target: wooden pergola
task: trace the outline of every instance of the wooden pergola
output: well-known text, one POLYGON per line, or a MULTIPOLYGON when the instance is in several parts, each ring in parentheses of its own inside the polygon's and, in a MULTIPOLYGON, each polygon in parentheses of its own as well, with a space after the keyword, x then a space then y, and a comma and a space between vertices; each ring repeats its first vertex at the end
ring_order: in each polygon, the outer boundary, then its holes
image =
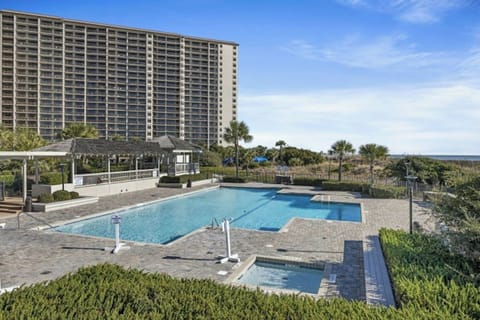
MULTIPOLYGON (((77 138, 68 139, 35 149, 31 151, 8 151, 0 152, 0 160, 22 160, 22 179, 23 183, 22 196, 25 203, 27 195, 27 160, 35 160, 35 182, 38 183, 38 160, 46 158, 66 158, 71 160, 71 179, 72 183, 75 181, 76 169, 75 161, 81 157, 96 156, 102 156, 108 159, 113 156, 131 156, 135 157, 135 171, 138 171, 138 159, 145 156, 151 156, 157 159, 158 172, 160 172, 160 165, 165 163, 168 167, 168 173, 174 175, 188 173, 198 173, 198 163, 191 162, 197 160, 201 151, 200 147, 175 137, 169 136, 163 136, 148 142, 140 141, 114 141, 97 139, 77 138)), ((112 183, 110 179, 111 174, 110 161, 107 161, 107 171, 108 183, 112 183)))
MULTIPOLYGON (((0 160, 18 160, 22 161, 22 196, 24 203, 27 196, 27 160, 35 160, 36 162, 40 159, 45 158, 56 158, 54 157, 63 158, 68 156, 67 152, 57 151, 2 151, 0 154, 0 160)), ((36 176, 36 182, 38 182, 38 165, 36 165, 35 178, 36 176)))

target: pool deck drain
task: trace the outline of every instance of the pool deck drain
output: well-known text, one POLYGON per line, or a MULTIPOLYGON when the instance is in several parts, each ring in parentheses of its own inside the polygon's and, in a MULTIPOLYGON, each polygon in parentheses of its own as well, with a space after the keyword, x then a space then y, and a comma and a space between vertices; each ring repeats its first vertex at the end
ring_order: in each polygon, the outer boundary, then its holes
MULTIPOLYGON (((230 274, 239 266, 233 263, 218 264, 214 257, 225 252, 224 234, 218 229, 206 229, 180 239, 171 246, 164 246, 145 244, 130 244, 132 249, 115 255, 105 252, 102 248, 114 245, 114 240, 82 237, 57 232, 28 230, 40 226, 38 222, 26 216, 21 216, 21 229, 16 230, 16 218, 0 218, 0 223, 6 223, 5 229, 0 229, 0 275, 3 286, 8 287, 55 279, 81 267, 102 263, 113 263, 146 271, 166 273, 172 276, 224 281, 225 277, 220 271, 230 274), (48 269, 49 273, 41 273, 48 269)), ((366 301, 373 286, 384 286, 376 280, 367 283, 365 278, 369 273, 369 264, 365 264, 364 243, 371 236, 377 236, 380 227, 408 230, 408 200, 365 199, 346 193, 321 191, 331 196, 332 201, 362 203, 365 209, 364 213, 367 223, 354 223, 333 221, 294 219, 285 232, 263 232, 232 228, 232 250, 244 259, 253 254, 280 257, 289 256, 316 263, 328 263, 331 267, 331 273, 337 275, 335 283, 329 283, 323 291, 326 297, 339 297, 366 301)), ((191 191, 186 189, 157 188, 140 192, 133 192, 100 198, 98 203, 62 210, 39 214, 42 220, 51 224, 60 221, 67 221, 79 216, 84 216, 158 199, 169 197, 191 191)), ((429 223, 420 206, 414 203, 414 220, 423 226, 429 223)), ((202 187, 194 187, 193 190, 198 190, 202 187)))

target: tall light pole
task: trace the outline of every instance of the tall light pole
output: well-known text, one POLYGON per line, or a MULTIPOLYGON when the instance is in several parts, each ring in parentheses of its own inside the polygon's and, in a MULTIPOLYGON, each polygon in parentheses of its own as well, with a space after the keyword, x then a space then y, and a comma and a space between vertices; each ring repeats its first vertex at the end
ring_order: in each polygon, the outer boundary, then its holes
POLYGON ((413 185, 417 178, 417 177, 412 175, 408 175, 405 177, 408 182, 409 196, 409 233, 412 234, 413 232, 413 216, 412 218, 413 212, 413 185))

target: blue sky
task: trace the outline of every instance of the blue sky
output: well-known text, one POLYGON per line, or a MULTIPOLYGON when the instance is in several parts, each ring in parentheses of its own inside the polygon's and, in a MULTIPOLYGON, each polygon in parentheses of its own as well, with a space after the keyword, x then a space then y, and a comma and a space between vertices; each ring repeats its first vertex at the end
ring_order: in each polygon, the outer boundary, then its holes
POLYGON ((211 38, 235 41, 239 43, 239 118, 247 123, 255 140, 247 146, 264 145, 272 148, 276 140, 285 140, 287 144, 319 151, 327 151, 336 140, 345 139, 351 142, 358 148, 363 143, 377 143, 387 146, 393 154, 480 154, 480 0, 387 0, 253 1, 189 0, 167 1, 140 0, 134 1, 112 0, 94 1, 1 0, 1 8, 54 15, 75 19, 145 28, 211 38))

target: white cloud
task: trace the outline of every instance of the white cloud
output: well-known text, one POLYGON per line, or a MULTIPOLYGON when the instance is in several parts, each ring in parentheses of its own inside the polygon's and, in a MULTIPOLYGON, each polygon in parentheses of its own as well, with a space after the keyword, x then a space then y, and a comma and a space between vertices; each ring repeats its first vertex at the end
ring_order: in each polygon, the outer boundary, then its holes
POLYGON ((449 56, 441 52, 430 52, 417 50, 415 43, 408 41, 408 38, 404 35, 385 36, 372 39, 365 39, 357 35, 351 35, 339 42, 331 44, 325 47, 318 47, 305 41, 299 40, 292 40, 289 45, 282 48, 285 51, 305 59, 329 61, 353 67, 375 69, 388 67, 410 68, 428 67, 445 63, 449 56))
POLYGON ((452 10, 467 6, 470 2, 466 0, 337 0, 340 4, 352 7, 359 7, 377 11, 393 15, 398 19, 406 22, 419 24, 426 23, 434 23, 440 21, 442 17, 452 10))
POLYGON ((251 145, 261 144, 272 147, 277 140, 282 139, 291 145, 317 150, 327 151, 332 143, 340 139, 347 139, 357 146, 367 143, 378 143, 388 146, 392 153, 453 154, 478 154, 480 143, 480 108, 480 89, 466 84, 438 84, 431 86, 417 87, 365 88, 350 90, 322 90, 317 92, 274 95, 240 95, 240 102, 242 109, 240 116, 249 126, 254 139, 251 145))

